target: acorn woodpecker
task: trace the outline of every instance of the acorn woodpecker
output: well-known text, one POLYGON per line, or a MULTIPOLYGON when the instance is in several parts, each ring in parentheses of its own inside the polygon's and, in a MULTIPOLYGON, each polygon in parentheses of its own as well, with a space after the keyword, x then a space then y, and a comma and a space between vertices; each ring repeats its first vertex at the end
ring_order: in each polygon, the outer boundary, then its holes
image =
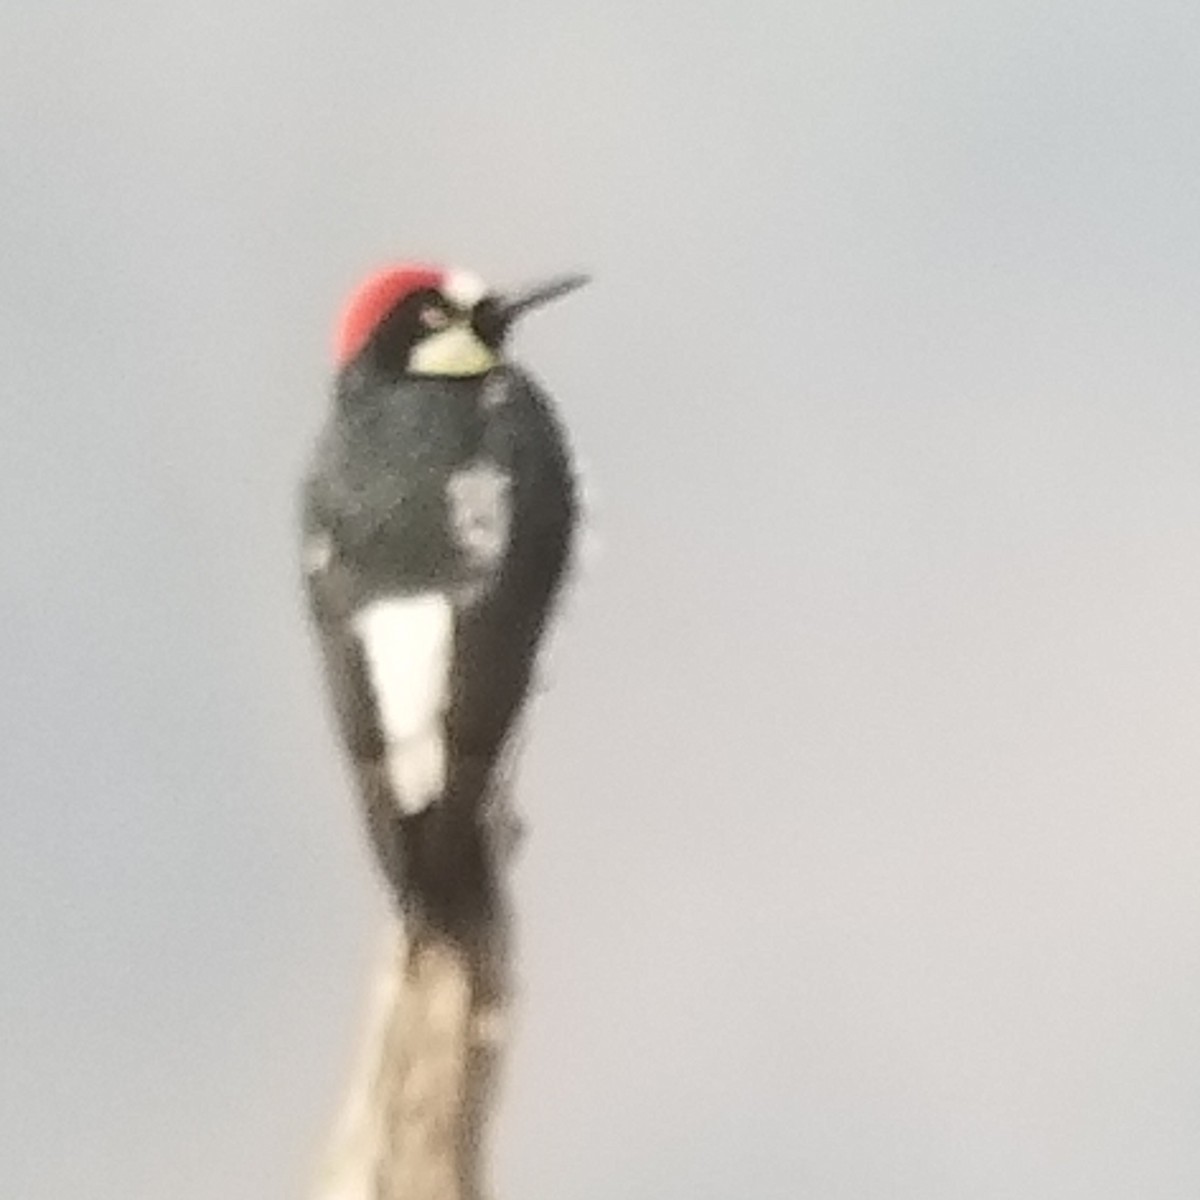
POLYGON ((464 936, 487 915, 494 898, 486 807, 501 786, 517 722, 531 684, 539 644, 569 563, 578 505, 569 450, 547 394, 503 355, 506 337, 518 316, 583 284, 584 276, 565 276, 511 295, 490 292, 473 273, 407 263, 377 272, 353 292, 337 326, 332 411, 318 440, 302 489, 302 568, 338 727, 352 761, 377 861, 402 911, 449 935, 464 936))

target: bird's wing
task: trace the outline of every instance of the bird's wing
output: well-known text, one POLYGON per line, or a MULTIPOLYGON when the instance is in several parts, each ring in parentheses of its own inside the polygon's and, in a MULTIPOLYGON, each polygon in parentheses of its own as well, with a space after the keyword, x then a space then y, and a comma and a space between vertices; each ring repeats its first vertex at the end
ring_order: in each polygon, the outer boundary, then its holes
POLYGON ((349 567, 335 556, 328 533, 318 526, 307 524, 301 554, 310 616, 319 641, 325 677, 339 733, 356 765, 377 761, 383 752, 384 739, 363 645, 352 620, 356 586, 349 567))
POLYGON ((493 582, 477 603, 464 607, 457 617, 451 705, 448 716, 450 742, 458 755, 494 763, 528 694, 543 629, 568 566, 576 517, 576 493, 567 443, 546 396, 524 374, 509 368, 502 382, 506 392, 492 410, 480 447, 481 454, 511 480, 507 542, 493 582))

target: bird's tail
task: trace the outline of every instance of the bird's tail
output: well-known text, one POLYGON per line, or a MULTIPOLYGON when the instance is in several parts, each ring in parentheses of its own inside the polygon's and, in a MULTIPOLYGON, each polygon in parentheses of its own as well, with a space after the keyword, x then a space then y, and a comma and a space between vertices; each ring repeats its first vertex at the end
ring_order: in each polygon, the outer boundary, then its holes
POLYGON ((363 781, 368 831, 382 872, 393 894, 395 903, 410 923, 462 944, 470 944, 474 932, 488 927, 500 904, 497 872, 498 858, 494 822, 489 819, 491 778, 490 762, 477 759, 457 760, 451 755, 443 796, 417 813, 406 814, 397 808, 386 769, 377 766, 363 781))

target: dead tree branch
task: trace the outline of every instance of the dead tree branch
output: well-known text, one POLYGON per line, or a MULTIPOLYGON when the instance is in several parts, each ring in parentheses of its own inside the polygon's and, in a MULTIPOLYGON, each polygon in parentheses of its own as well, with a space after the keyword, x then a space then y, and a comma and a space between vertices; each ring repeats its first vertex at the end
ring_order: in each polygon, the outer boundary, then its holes
POLYGON ((511 940, 505 877, 516 843, 516 827, 505 802, 496 801, 490 847, 497 893, 487 915, 467 945, 394 918, 373 986, 361 1049, 314 1195, 314 1200, 487 1200, 485 1136, 507 1037, 512 996, 511 940))

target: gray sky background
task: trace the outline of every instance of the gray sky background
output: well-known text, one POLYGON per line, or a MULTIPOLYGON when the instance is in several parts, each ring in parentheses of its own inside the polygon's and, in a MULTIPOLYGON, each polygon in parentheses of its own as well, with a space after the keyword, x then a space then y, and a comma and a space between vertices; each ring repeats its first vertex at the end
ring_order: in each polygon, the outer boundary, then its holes
POLYGON ((6 3, 0 9, 0 542, 7 556, 0 589, 0 1191, 13 1200, 278 1199, 300 1195, 344 1077, 382 909, 326 716, 294 582, 293 486, 323 408, 331 319, 358 275, 391 256, 443 257, 503 282, 582 265, 597 285, 527 326, 519 350, 560 397, 595 492, 602 553, 575 591, 523 776, 532 835, 519 870, 526 996, 498 1149, 503 1198, 754 1200, 1194 1200, 1200 1193, 1200 12, 1195 0, 928 0, 596 5, 215 0, 206 5, 6 3))

